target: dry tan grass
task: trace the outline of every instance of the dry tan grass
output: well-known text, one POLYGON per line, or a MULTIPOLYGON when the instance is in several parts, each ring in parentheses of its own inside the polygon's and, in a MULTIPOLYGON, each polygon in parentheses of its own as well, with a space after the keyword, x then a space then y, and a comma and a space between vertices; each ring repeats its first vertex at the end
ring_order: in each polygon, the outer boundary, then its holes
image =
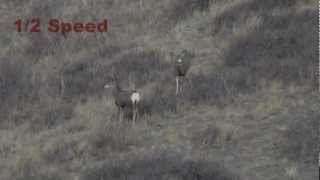
MULTIPOLYGON (((227 165, 228 170, 236 172, 245 179, 312 179, 311 173, 300 174, 303 169, 312 169, 316 128, 313 124, 319 117, 319 96, 311 91, 313 60, 317 57, 312 42, 315 37, 312 17, 316 13, 314 0, 286 0, 280 1, 240 0, 212 1, 209 13, 188 10, 191 1, 168 0, 162 1, 144 1, 141 10, 138 1, 126 0, 121 1, 105 0, 90 1, 86 0, 54 1, 27 0, 22 2, 5 0, 0 6, 1 10, 0 59, 0 180, 43 180, 77 179, 89 171, 95 177, 104 172, 104 178, 112 176, 99 167, 101 160, 112 173, 119 171, 127 173, 136 168, 139 177, 153 172, 158 173, 163 169, 178 170, 178 174, 168 174, 167 178, 178 179, 185 176, 195 180, 197 175, 203 175, 204 179, 211 177, 210 162, 216 160, 227 165), (61 36, 45 32, 36 34, 13 32, 12 23, 18 18, 38 17, 44 20, 55 17, 60 19, 86 21, 109 18, 110 30, 107 34, 69 33, 65 39, 61 36), (113 99, 101 88, 109 79, 111 66, 118 68, 124 84, 128 84, 129 76, 134 76, 143 97, 142 117, 133 128, 129 119, 119 126, 113 99), (196 57, 188 74, 189 82, 182 101, 177 100, 174 94, 174 82, 168 52, 173 51, 180 52, 183 48, 195 53, 196 57), (179 153, 182 157, 171 163, 160 159, 146 158, 150 149, 167 151, 167 155, 179 153), (61 93, 61 77, 66 79, 65 95, 61 93), (200 161, 194 157, 204 157, 200 161)), ((222 174, 230 174, 221 169, 222 174)), ((154 153, 157 158, 163 155, 154 153)))

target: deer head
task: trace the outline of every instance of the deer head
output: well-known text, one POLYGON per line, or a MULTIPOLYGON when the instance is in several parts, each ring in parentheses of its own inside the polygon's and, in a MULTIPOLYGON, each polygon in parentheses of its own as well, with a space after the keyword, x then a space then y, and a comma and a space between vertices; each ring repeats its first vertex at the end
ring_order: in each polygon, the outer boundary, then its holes
POLYGON ((192 60, 190 59, 194 58, 194 54, 193 53, 188 51, 185 49, 180 53, 180 57, 181 59, 185 59, 192 60))
POLYGON ((190 61, 193 57, 194 59, 194 54, 185 49, 183 50, 179 53, 177 54, 173 52, 168 53, 170 54, 170 58, 176 62, 177 63, 183 63, 183 61, 190 61))

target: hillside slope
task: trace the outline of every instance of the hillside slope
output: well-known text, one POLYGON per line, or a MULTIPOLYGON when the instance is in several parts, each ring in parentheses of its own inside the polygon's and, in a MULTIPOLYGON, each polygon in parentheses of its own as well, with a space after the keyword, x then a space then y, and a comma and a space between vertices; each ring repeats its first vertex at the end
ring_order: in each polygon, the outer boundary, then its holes
POLYGON ((0 151, 0 179, 7 180, 55 180, 146 179, 150 180, 167 179, 220 179, 246 179, 250 180, 297 179, 314 180, 318 176, 316 168, 319 139, 320 99, 315 87, 317 62, 319 58, 317 35, 317 3, 311 0, 241 0, 211 1, 207 8, 204 0, 171 0, 155 1, 130 0, 62 1, 25 0, 21 2, 8 0, 1 3, 0 38, 0 151), (15 32, 13 24, 19 18, 24 19, 39 17, 42 22, 55 18, 67 21, 99 21, 106 17, 110 23, 108 33, 69 33, 65 35, 43 31, 39 33, 15 32), (103 87, 112 77, 112 69, 116 71, 122 86, 129 88, 135 86, 144 95, 140 110, 141 117, 134 128, 129 120, 119 125, 112 97, 103 87), (180 97, 176 97, 170 52, 181 52, 184 48, 195 55, 184 91, 180 97))

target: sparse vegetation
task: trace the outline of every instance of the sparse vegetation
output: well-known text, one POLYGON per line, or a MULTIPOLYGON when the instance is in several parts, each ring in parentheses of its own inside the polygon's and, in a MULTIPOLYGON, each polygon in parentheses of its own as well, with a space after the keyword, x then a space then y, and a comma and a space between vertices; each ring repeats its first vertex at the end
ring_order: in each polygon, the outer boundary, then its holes
POLYGON ((34 180, 137 179, 186 179, 194 180, 217 179, 257 179, 261 180, 282 179, 315 179, 320 111, 319 95, 314 90, 315 85, 316 61, 319 57, 317 35, 317 3, 311 0, 210 0, 188 0, 138 1, 126 0, 68 1, 58 0, 47 2, 36 0, 15 1, 4 0, 1 5, 0 62, 0 180, 34 180), (99 21, 105 17, 110 21, 109 33, 68 33, 64 35, 43 31, 39 33, 14 32, 14 22, 19 18, 24 19, 40 17, 44 26, 46 21, 53 18, 71 21, 99 21), (111 67, 116 69, 121 85, 129 85, 132 81, 143 95, 139 109, 142 116, 133 128, 128 121, 118 125, 115 108, 111 95, 102 87, 111 79, 111 67), (169 56, 170 51, 179 52, 184 49, 195 54, 186 78, 186 87, 180 97, 176 96, 173 63, 169 56))
POLYGON ((210 180, 214 179, 225 180, 235 180, 240 178, 233 175, 228 172, 220 165, 216 163, 203 160, 197 160, 185 159, 180 155, 175 153, 163 152, 144 152, 143 158, 133 158, 129 156, 124 159, 115 159, 108 161, 100 163, 91 168, 84 172, 84 174, 81 179, 85 180, 88 179, 96 180, 103 179, 143 179, 158 180, 167 179, 188 180, 199 179, 210 180))

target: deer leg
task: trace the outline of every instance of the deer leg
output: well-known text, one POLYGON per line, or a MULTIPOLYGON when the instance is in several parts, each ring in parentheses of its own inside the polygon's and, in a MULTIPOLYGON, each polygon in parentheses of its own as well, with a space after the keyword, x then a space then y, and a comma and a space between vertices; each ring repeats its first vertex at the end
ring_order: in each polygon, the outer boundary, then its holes
POLYGON ((120 124, 122 124, 123 116, 123 111, 121 107, 119 109, 119 120, 120 124))
POLYGON ((180 94, 179 93, 179 76, 176 76, 176 95, 180 94))
POLYGON ((135 117, 135 107, 133 103, 132 108, 132 119, 134 125, 135 117))
POLYGON ((137 104, 135 104, 135 116, 134 125, 139 116, 139 110, 137 104))
POLYGON ((60 97, 63 97, 64 96, 65 88, 65 81, 63 75, 61 75, 60 84, 61 91, 60 92, 60 97))
POLYGON ((139 110, 137 106, 136 111, 136 120, 140 119, 139 118, 139 110))
POLYGON ((118 122, 120 122, 120 107, 117 106, 117 114, 118 122))
POLYGON ((137 117, 137 112, 136 105, 133 105, 133 126, 135 126, 135 122, 137 117))
POLYGON ((183 86, 184 82, 184 77, 181 77, 180 80, 180 87, 179 91, 181 94, 183 86))
POLYGON ((142 11, 143 5, 143 1, 141 0, 139 1, 140 11, 142 11))

